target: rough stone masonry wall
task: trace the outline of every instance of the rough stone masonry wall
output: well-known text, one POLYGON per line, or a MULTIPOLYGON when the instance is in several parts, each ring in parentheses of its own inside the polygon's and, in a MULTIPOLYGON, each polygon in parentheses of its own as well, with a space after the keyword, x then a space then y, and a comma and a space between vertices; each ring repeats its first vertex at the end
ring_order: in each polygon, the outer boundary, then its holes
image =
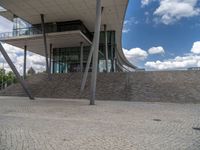
POLYGON ((199 103, 200 101, 200 72, 198 71, 167 71, 163 72, 141 72, 130 74, 128 80, 129 78, 128 85, 128 93, 129 93, 127 98, 128 100, 137 101, 145 101, 172 102, 190 102, 199 103))
MULTIPOLYGON (((97 93, 96 95, 98 100, 114 100, 137 101, 160 102, 187 102, 200 103, 200 71, 164 71, 162 72, 145 72, 123 73, 99 73, 97 83, 97 93)), ((90 75, 89 75, 85 90, 81 95, 80 88, 82 75, 79 73, 74 73, 70 74, 62 74, 52 75, 52 81, 47 81, 47 75, 43 74, 33 76, 28 78, 26 81, 31 91, 35 97, 68 98, 89 98, 90 86, 90 75)), ((23 90, 19 84, 16 84, 0 92, 0 95, 17 96, 25 96, 23 90)))

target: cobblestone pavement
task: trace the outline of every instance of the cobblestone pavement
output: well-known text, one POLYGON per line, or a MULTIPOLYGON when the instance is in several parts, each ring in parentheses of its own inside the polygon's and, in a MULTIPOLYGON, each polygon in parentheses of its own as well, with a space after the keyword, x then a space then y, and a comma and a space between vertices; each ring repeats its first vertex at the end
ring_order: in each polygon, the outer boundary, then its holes
POLYGON ((0 97, 0 150, 163 150, 200 150, 200 131, 192 129, 200 127, 200 104, 186 104, 164 103, 127 102, 105 101, 98 101, 96 106, 89 106, 87 100, 62 100, 38 99, 35 101, 31 101, 25 98, 10 98, 0 97))

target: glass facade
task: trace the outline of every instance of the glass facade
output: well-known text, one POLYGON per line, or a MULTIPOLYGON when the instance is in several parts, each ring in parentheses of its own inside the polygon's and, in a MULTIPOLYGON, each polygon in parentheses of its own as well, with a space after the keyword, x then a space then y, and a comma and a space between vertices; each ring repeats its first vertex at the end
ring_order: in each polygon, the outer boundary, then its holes
MULTIPOLYGON (((71 31, 76 30, 80 30, 83 34, 84 32, 85 37, 86 35, 88 39, 92 40, 92 35, 82 22, 83 21, 77 20, 73 20, 75 21, 58 22, 50 23, 45 23, 45 29, 47 33, 58 32, 71 31)), ((42 30, 41 28, 41 24, 35 24, 31 27, 34 28, 40 31, 42 30)))
MULTIPOLYGON (((76 72, 80 72, 80 52, 81 48, 79 47, 69 47, 65 48, 54 48, 52 52, 51 53, 52 57, 51 55, 52 61, 51 59, 52 66, 51 71, 52 69, 52 73, 61 73, 76 72)), ((107 33, 108 39, 108 58, 109 58, 108 62, 109 72, 113 72, 114 71, 114 67, 115 49, 115 32, 113 31, 108 31, 108 35, 107 33)), ((105 72, 106 70, 105 50, 105 36, 104 32, 101 32, 100 37, 99 56, 99 66, 98 68, 99 72, 105 72)), ((83 54, 83 70, 85 69, 86 65, 90 50, 90 47, 88 46, 86 47, 84 47, 83 54)), ((91 68, 92 64, 90 67, 90 72, 91 70, 91 68)))
MULTIPOLYGON (((52 72, 55 73, 62 73, 75 72, 79 72, 80 70, 80 48, 78 47, 72 47, 70 48, 57 48, 53 49, 53 52, 51 53, 53 56, 52 64, 53 64, 52 68, 52 72)), ((84 47, 83 60, 83 64, 84 68, 86 66, 87 58, 89 54, 89 47, 84 47)))
POLYGON ((27 33, 29 30, 30 27, 31 29, 31 24, 30 24, 27 22, 16 16, 14 16, 13 23, 13 36, 27 35, 27 33))
MULTIPOLYGON (((45 23, 45 27, 46 33, 63 32, 67 31, 80 30, 88 39, 92 40, 92 35, 89 31, 80 20, 76 20, 72 21, 58 22, 49 23, 45 23)), ((20 18, 16 16, 14 16, 13 23, 13 32, 7 36, 11 37, 14 37, 28 35, 33 35, 42 34, 42 31, 41 24, 34 24, 32 25, 20 18)), ((8 35, 4 35, 6 36, 8 35)))
MULTIPOLYGON (((59 48, 54 48, 50 53, 51 57, 51 72, 54 73, 80 72, 81 68, 80 67, 80 56, 81 52, 80 51, 81 47, 61 47, 59 48)), ((92 41, 93 37, 93 33, 90 32, 80 20, 75 20, 73 21, 57 22, 49 23, 45 23, 45 27, 46 33, 61 32, 77 30, 80 30, 86 37, 92 41)), ((38 34, 42 34, 41 24, 34 24, 32 25, 28 23, 20 18, 16 16, 14 16, 14 21, 13 19, 14 24, 13 29, 13 36, 30 35, 38 34)), ((114 72, 114 68, 115 68, 114 64, 115 52, 116 45, 115 36, 115 32, 113 31, 107 31, 108 47, 108 64, 109 72, 114 72)), ((105 46, 105 32, 101 32, 100 36, 99 51, 98 66, 99 64, 98 71, 101 72, 105 72, 106 70, 105 46)), ((85 70, 86 65, 90 50, 90 46, 85 46, 83 52, 83 70, 85 70)), ((91 69, 92 64, 91 64, 89 72, 91 69)))

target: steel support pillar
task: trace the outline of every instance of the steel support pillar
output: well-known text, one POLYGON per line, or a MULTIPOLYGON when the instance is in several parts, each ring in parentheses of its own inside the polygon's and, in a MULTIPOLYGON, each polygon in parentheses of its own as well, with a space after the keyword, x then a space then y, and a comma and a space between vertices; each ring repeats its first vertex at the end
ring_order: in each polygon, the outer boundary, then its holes
POLYGON ((104 29, 105 39, 105 50, 106 64, 106 72, 108 73, 109 72, 108 69, 108 40, 107 31, 107 27, 108 26, 104 25, 104 29))
POLYGON ((27 46, 25 44, 24 49, 24 62, 23 75, 24 81, 26 78, 26 65, 27 51, 27 46))
POLYGON ((114 72, 114 59, 113 56, 114 58, 113 53, 113 46, 111 46, 111 72, 114 72))
POLYGON ((53 47, 51 43, 50 45, 50 57, 49 62, 50 60, 50 67, 49 65, 50 71, 50 75, 52 72, 52 49, 53 47))
POLYGON ((32 100, 34 100, 34 98, 27 87, 27 86, 23 80, 22 79, 19 73, 16 68, 12 62, 10 58, 3 47, 1 43, 0 44, 0 50, 3 56, 12 70, 19 82, 23 88, 28 97, 32 100))
POLYGON ((97 73, 98 61, 98 57, 99 41, 100 36, 101 20, 101 13, 102 7, 101 0, 96 0, 96 18, 95 27, 94 40, 95 38, 94 44, 95 42, 94 47, 93 58, 92 71, 91 88, 90 105, 95 105, 96 91, 96 87, 97 73))
POLYGON ((46 71, 48 75, 48 79, 50 80, 51 79, 50 74, 50 72, 48 60, 48 53, 47 44, 46 33, 44 20, 44 16, 45 15, 41 14, 41 25, 43 34, 44 44, 45 51, 46 65, 46 71))
POLYGON ((82 41, 80 44, 80 71, 82 74, 83 70, 83 51, 84 45, 82 41))

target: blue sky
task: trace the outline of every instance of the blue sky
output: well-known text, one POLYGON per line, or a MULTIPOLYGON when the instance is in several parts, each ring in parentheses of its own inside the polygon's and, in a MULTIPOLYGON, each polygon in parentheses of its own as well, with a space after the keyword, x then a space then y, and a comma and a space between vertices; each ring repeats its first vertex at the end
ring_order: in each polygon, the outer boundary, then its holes
POLYGON ((185 69, 189 67, 196 67, 200 65, 199 62, 200 42, 200 2, 196 0, 130 0, 128 8, 126 15, 124 26, 123 39, 123 48, 129 51, 129 55, 131 61, 140 67, 145 68, 148 70, 179 69, 185 69), (148 49, 153 48, 157 53, 152 54, 148 53, 148 49), (195 53, 191 51, 193 46, 197 49, 195 53), (136 56, 131 57, 131 51, 133 51, 136 56), (137 52, 141 54, 137 56, 137 52), (184 59, 181 62, 181 58, 184 59), (135 48, 140 48, 136 50, 135 48), (160 49, 160 51, 155 49, 160 49), (144 55, 144 58, 141 56, 144 55))

